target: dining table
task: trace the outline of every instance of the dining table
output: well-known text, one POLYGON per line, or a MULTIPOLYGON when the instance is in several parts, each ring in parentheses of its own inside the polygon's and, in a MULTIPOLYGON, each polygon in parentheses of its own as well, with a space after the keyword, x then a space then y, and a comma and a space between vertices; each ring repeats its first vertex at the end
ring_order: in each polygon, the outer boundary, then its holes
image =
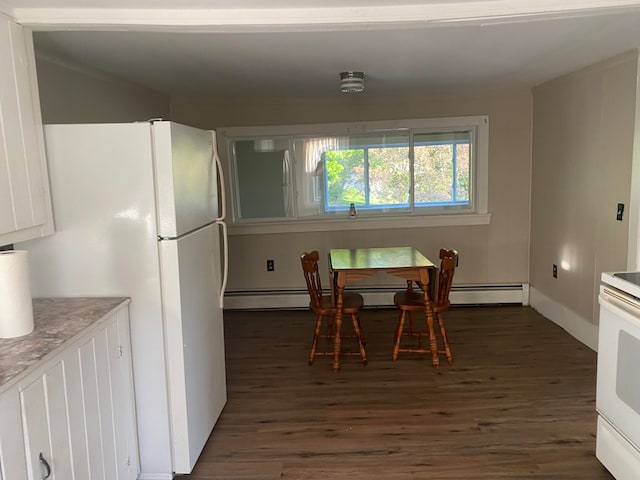
POLYGON ((335 248, 329 249, 329 264, 332 290, 334 295, 336 310, 334 323, 335 327, 332 368, 336 373, 340 368, 341 341, 341 333, 343 314, 343 298, 345 286, 383 272, 418 284, 424 295, 425 316, 429 332, 429 343, 433 366, 438 366, 439 362, 436 339, 433 326, 434 316, 431 300, 430 278, 435 272, 437 267, 416 248, 403 246, 397 247, 356 248, 352 249, 335 248))

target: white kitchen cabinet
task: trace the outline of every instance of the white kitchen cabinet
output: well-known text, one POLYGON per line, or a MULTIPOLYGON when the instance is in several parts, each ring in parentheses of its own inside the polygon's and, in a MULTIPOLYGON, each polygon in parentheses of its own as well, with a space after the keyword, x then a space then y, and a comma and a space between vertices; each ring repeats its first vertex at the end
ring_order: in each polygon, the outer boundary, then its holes
POLYGON ((0 395, 0 458, 4 479, 55 480, 135 480, 139 471, 137 437, 134 406, 128 311, 124 302, 122 307, 94 325, 54 354, 45 359, 14 386, 0 395))
POLYGON ((32 37, 31 32, 0 14, 0 246, 43 236, 53 232, 53 221, 45 152, 32 37))
POLYGON ((69 433, 67 429, 68 419, 65 399, 63 362, 58 362, 20 392, 28 474, 28 478, 35 479, 47 478, 66 479, 73 479, 73 474, 69 433), (50 471, 51 475, 47 476, 50 471))
POLYGON ((21 422, 21 412, 19 394, 17 384, 10 389, 0 395, 0 479, 10 480, 11 479, 23 479, 27 478, 27 472, 24 440, 21 422))

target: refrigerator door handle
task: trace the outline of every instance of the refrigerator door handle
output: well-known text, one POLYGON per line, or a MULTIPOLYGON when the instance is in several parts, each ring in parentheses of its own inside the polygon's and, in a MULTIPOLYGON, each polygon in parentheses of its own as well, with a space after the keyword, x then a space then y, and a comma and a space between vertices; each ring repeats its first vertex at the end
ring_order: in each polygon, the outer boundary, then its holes
MULTIPOLYGON (((215 162, 219 177, 220 197, 220 216, 215 220, 218 222, 223 222, 226 217, 226 199, 225 184, 224 173, 222 167, 222 163, 220 158, 218 154, 217 143, 217 135, 215 130, 211 130, 212 138, 212 151, 213 159, 215 162)), ((226 225, 224 229, 226 233, 226 225)), ((226 244, 226 238, 225 241, 226 244)))
POLYGON ((216 221, 216 224, 220 225, 223 234, 222 237, 223 263, 222 276, 222 280, 220 288, 220 296, 219 300, 220 308, 224 308, 224 296, 225 294, 228 276, 228 239, 227 226, 225 222, 221 221, 216 221))
POLYGON ((228 237, 227 226, 224 221, 226 217, 226 203, 225 182, 221 159, 218 154, 217 143, 217 134, 215 130, 211 130, 212 140, 212 156, 218 172, 220 197, 220 216, 216 218, 215 223, 221 227, 222 231, 222 242, 223 260, 222 279, 220 289, 220 295, 219 302, 220 308, 224 308, 224 296, 226 289, 228 274, 228 237))

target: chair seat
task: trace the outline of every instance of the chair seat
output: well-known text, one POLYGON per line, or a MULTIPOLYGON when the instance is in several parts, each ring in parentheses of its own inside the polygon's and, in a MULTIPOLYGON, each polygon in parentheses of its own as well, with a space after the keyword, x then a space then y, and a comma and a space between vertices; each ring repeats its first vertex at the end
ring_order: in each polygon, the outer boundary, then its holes
MULTIPOLYGON (((418 291, 397 291, 394 296, 394 303, 396 307, 402 310, 413 311, 419 311, 424 310, 424 296, 422 292, 418 291)), ((432 310, 436 313, 446 310, 451 305, 448 301, 442 305, 432 304, 432 310)))
MULTIPOLYGON (((344 292, 343 297, 343 313, 348 314, 358 313, 363 308, 364 302, 363 298, 360 294, 352 292, 344 292)), ((332 295, 323 295, 321 301, 320 307, 316 309, 318 313, 325 315, 332 315, 336 313, 336 308, 332 300, 332 295)), ((309 307, 313 309, 313 304, 309 307)))
POLYGON ((415 311, 424 310, 424 295, 422 291, 397 291, 394 296, 394 303, 398 308, 406 310, 413 310, 415 311))

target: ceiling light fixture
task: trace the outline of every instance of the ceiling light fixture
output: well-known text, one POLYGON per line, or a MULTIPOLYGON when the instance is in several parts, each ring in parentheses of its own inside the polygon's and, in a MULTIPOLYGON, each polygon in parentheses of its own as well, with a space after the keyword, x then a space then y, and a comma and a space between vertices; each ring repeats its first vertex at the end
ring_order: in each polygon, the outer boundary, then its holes
POLYGON ((345 72, 340 72, 340 82, 341 92, 346 93, 353 93, 362 92, 364 89, 364 72, 358 72, 349 71, 345 72))

